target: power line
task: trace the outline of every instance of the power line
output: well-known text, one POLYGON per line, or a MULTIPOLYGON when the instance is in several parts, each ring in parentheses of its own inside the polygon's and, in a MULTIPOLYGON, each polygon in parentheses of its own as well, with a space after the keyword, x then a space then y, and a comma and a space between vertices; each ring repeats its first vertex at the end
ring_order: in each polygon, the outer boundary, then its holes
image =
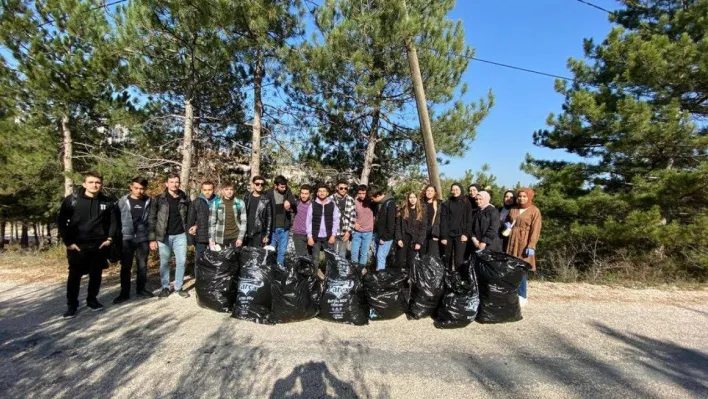
POLYGON ((614 14, 614 12, 597 5, 584 0, 575 0, 581 3, 594 8, 605 12, 609 14, 614 14))
POLYGON ((486 63, 511 69, 527 72, 544 76, 556 78, 568 81, 575 81, 575 79, 558 75, 553 74, 516 66, 510 65, 488 60, 486 60, 474 57, 467 57, 457 54, 453 54, 455 55, 464 57, 469 59, 475 61, 486 63))

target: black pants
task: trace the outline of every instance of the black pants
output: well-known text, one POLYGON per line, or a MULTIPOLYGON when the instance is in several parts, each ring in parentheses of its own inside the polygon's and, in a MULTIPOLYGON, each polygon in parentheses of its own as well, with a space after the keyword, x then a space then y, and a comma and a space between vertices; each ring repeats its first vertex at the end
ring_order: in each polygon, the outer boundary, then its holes
POLYGON ((134 258, 137 265, 136 293, 145 289, 147 278, 147 259, 149 251, 149 242, 136 243, 132 241, 128 241, 124 240, 121 255, 121 269, 120 273, 121 291, 121 296, 129 297, 131 282, 131 273, 134 258))
POLYGON ((403 240, 403 247, 399 246, 397 241, 394 241, 393 245, 395 246, 395 265, 400 268, 410 269, 417 254, 418 255, 419 251, 416 251, 414 247, 415 243, 413 243, 410 237, 406 236, 403 240))
POLYGON ((251 237, 247 237, 244 239, 243 246, 253 247, 260 248, 264 247, 265 245, 263 242, 263 238, 259 235, 251 237))
POLYGON ((314 239, 314 244, 311 248, 311 252, 313 261, 315 265, 319 267, 319 261, 320 251, 328 249, 331 247, 328 241, 328 238, 324 237, 322 238, 318 238, 314 239))
POLYGON ((449 237, 447 245, 444 246, 445 250, 444 262, 451 270, 458 267, 464 263, 465 259, 466 250, 467 242, 462 242, 459 236, 457 237, 449 237))
POLYGON ((67 305, 71 307, 78 307, 78 300, 80 289, 80 283, 83 275, 88 274, 89 278, 87 301, 96 300, 98 294, 100 289, 103 269, 108 267, 108 248, 97 249, 100 243, 95 244, 79 245, 80 251, 67 251, 67 256, 69 267, 69 272, 67 282, 67 305))
POLYGON ((307 236, 303 234, 293 234, 293 241, 296 253, 299 256, 311 256, 311 252, 309 247, 307 243, 307 236))
POLYGON ((440 257, 440 241, 433 240, 433 235, 428 235, 422 247, 420 252, 422 257, 424 255, 429 255, 437 257, 440 257))

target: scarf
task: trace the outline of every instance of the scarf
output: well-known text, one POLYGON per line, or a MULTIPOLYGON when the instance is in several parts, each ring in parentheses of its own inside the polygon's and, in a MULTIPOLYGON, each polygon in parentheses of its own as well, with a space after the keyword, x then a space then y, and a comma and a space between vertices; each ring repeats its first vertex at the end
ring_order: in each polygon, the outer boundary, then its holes
POLYGON ((518 202, 518 194, 522 192, 526 194, 528 198, 528 202, 524 205, 518 204, 518 207, 522 209, 526 209, 532 206, 533 206, 533 200, 535 193, 531 188, 522 188, 518 190, 517 195, 517 204, 518 202))

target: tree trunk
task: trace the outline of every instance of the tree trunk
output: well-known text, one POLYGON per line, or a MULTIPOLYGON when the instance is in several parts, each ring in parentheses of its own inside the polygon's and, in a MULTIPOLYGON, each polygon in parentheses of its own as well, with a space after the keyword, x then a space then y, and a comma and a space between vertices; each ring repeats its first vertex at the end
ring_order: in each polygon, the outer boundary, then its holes
POLYGON ((263 60, 263 56, 261 50, 258 50, 256 57, 256 61, 254 79, 254 116, 252 130, 252 150, 250 166, 251 166, 251 179, 260 174, 261 144, 261 121, 263 105, 262 102, 262 82, 264 73, 263 60))
POLYGON ((372 168, 375 152, 375 147, 379 140, 378 135, 378 129, 380 121, 380 108, 378 104, 374 110, 371 127, 370 129, 368 143, 363 166, 360 180, 360 184, 369 185, 369 178, 372 168))
POLYGON ((74 183, 71 175, 73 172, 73 144, 71 131, 69 127, 69 119, 68 115, 64 114, 61 119, 61 125, 63 137, 63 148, 64 152, 63 155, 64 177, 64 195, 67 196, 72 193, 74 183))
POLYGON ((5 238, 6 226, 6 222, 4 219, 1 223, 0 221, 0 250, 3 250, 5 245, 5 238))
POLYGON ((33 229, 35 242, 35 246, 38 248, 41 248, 40 238, 38 230, 38 223, 33 223, 33 229))
MULTIPOLYGON (((439 198, 442 198, 442 190, 439 172, 437 162, 437 157, 430 119, 426 99, 424 87, 418 59, 417 51, 411 38, 408 38, 405 44, 408 57, 419 120, 424 146, 429 179, 432 185, 436 188, 439 198)), ((408 13, 406 1, 402 0, 406 19, 408 19, 408 13)))
POLYGON ((51 247, 52 243, 51 226, 51 225, 48 221, 46 227, 46 228, 48 240, 48 243, 51 247))
POLYGON ((12 226, 12 232, 13 242, 15 242, 19 241, 19 231, 17 227, 17 223, 13 221, 12 226))
POLYGON ((180 182, 183 190, 188 193, 190 185, 189 182, 193 151, 193 106, 190 99, 184 101, 185 107, 185 111, 184 132, 182 148, 182 156, 180 176, 180 182))
POLYGON ((22 225, 22 232, 21 236, 20 243, 21 248, 28 248, 29 244, 28 231, 28 227, 27 223, 23 222, 22 225))

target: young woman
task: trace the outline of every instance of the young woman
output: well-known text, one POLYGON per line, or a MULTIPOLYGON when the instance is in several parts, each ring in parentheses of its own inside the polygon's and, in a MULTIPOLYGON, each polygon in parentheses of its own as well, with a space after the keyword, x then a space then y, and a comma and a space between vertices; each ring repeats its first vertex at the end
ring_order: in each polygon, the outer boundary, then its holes
POLYGON ((506 223, 510 210, 516 205, 516 196, 514 190, 507 190, 504 194, 503 198, 503 202, 502 206, 498 209, 499 213, 500 227, 499 235, 502 240, 502 246, 504 250, 507 246, 508 238, 508 234, 506 237, 503 232, 506 230, 505 221, 506 223))
POLYGON ((396 266, 403 268, 410 268, 415 257, 422 247, 426 234, 426 225, 424 215, 423 207, 420 203, 416 194, 412 192, 408 194, 406 202, 400 207, 399 214, 396 222, 395 239, 397 247, 396 250, 396 266))
POLYGON ((462 193, 462 187, 458 182, 451 185, 451 195, 448 200, 443 203, 441 207, 440 236, 440 242, 444 248, 445 257, 445 261, 449 268, 458 267, 465 261, 465 250, 468 239, 468 235, 471 229, 472 210, 468 200, 465 199, 462 193))
POLYGON ((441 204, 438 198, 438 194, 436 188, 432 185, 427 185, 420 196, 423 198, 424 214, 426 226, 426 237, 420 252, 421 255, 429 255, 439 257, 440 255, 440 238, 440 228, 441 204))
POLYGON ((499 236, 499 226, 500 224, 498 212, 495 207, 490 204, 491 196, 487 191, 480 191, 475 198, 477 204, 478 210, 474 216, 472 222, 472 227, 471 244, 475 250, 485 250, 500 252, 502 251, 502 242, 499 236))
MULTIPOLYGON (((531 265, 531 271, 536 271, 535 250, 540 234, 542 222, 541 213, 539 209, 533 205, 534 191, 529 188, 522 188, 517 193, 517 206, 511 209, 507 218, 506 227, 512 229, 506 247, 506 253, 521 259, 527 262, 531 265)), ((525 276, 519 288, 519 295, 521 299, 521 303, 525 305, 527 298, 527 280, 525 276)))

